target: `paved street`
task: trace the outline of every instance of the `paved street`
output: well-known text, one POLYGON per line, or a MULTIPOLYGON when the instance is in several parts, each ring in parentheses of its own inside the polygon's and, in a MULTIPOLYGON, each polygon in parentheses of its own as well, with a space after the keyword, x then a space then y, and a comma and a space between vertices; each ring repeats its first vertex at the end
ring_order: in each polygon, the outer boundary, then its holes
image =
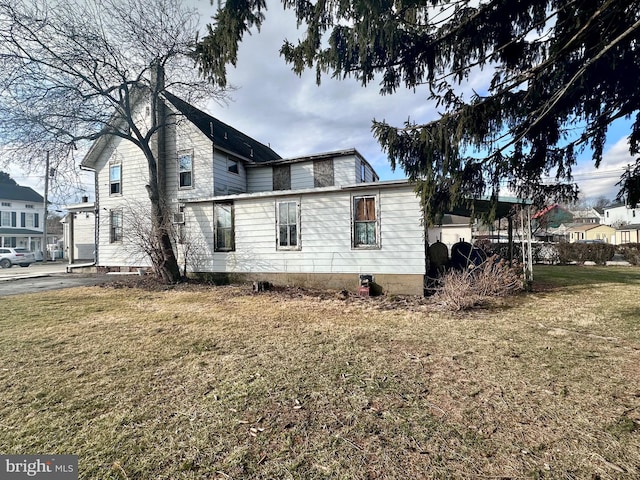
POLYGON ((29 278, 45 276, 53 274, 66 273, 66 268, 69 264, 65 262, 57 261, 55 262, 37 262, 27 267, 14 266, 6 269, 0 269, 0 282, 10 279, 13 280, 20 278, 29 278))
POLYGON ((4 296, 75 287, 100 284, 113 280, 113 276, 91 274, 73 273, 66 273, 67 262, 51 262, 43 263, 39 262, 25 268, 19 266, 6 269, 0 269, 0 297, 4 296))

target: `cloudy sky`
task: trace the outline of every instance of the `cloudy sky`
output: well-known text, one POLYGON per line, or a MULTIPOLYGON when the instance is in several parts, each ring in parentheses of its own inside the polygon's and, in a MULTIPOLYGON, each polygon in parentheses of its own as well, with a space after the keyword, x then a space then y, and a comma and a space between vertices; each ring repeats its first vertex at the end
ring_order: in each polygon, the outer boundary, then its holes
MULTIPOLYGON (((229 67, 229 82, 237 88, 227 106, 211 103, 205 107, 209 113, 271 147, 283 157, 293 157, 355 147, 376 169, 382 180, 404 178, 403 171, 392 172, 386 157, 371 133, 371 119, 384 120, 399 127, 407 118, 421 123, 438 117, 434 104, 427 102, 427 92, 423 90, 412 91, 402 90, 392 95, 380 96, 377 83, 363 89, 354 79, 336 80, 324 75, 321 86, 316 85, 314 71, 307 71, 300 77, 294 74, 278 53, 284 39, 295 40, 299 35, 292 12, 284 12, 279 2, 269 2, 271 6, 261 32, 245 37, 241 44, 237 68, 229 67)), ((587 158, 574 171, 584 196, 594 198, 602 195, 611 199, 617 192, 616 183, 623 168, 632 161, 628 153, 625 135, 628 131, 628 122, 620 122, 612 128, 603 163, 597 172, 587 158)), ((42 179, 12 168, 11 174, 19 183, 29 185, 42 192, 42 179)), ((485 90, 490 73, 480 73, 471 79, 467 89, 485 90)), ((208 0, 194 0, 205 24, 214 12, 208 0)), ((90 183, 87 194, 93 199, 90 183)))
MULTIPOLYGON (((384 120, 399 127, 407 119, 423 122, 438 118, 438 113, 433 103, 427 101, 428 93, 424 90, 402 90, 392 95, 380 96, 378 84, 370 84, 366 89, 353 79, 336 80, 324 75, 321 86, 316 86, 315 71, 307 71, 300 77, 293 73, 278 52, 284 40, 294 41, 301 34, 296 28, 293 13, 284 11, 279 3, 270 2, 271 9, 266 12, 266 20, 260 33, 245 37, 240 48, 237 68, 229 67, 229 81, 239 88, 233 94, 233 101, 226 106, 212 104, 208 106, 209 112, 264 143, 269 143, 283 158, 355 147, 374 167, 383 179, 405 178, 401 170, 392 172, 388 161, 371 132, 371 119, 384 120)), ((618 121, 611 129, 604 160, 597 171, 587 155, 574 171, 584 197, 596 198, 602 196, 613 199, 619 188, 615 186, 625 166, 632 162, 626 139, 629 129, 629 121, 618 121)), ((490 77, 490 72, 479 72, 464 89, 485 90, 490 77)), ((205 22, 213 11, 207 5, 207 0, 199 0, 197 4, 205 22)))

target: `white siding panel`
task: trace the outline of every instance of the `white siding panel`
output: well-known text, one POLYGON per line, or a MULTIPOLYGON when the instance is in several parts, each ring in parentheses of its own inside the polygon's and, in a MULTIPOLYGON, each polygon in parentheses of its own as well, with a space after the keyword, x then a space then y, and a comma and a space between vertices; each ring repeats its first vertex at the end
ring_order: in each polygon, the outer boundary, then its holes
POLYGON ((291 190, 314 188, 313 165, 312 161, 307 162, 295 163, 291 164, 291 190))
POLYGON ((177 198, 187 199, 192 198, 199 198, 212 195, 213 191, 212 145, 210 140, 198 129, 192 123, 182 120, 168 133, 167 164, 167 193, 170 201, 175 202, 177 198), (179 152, 193 152, 192 188, 178 188, 179 177, 177 161, 179 152))
POLYGON ((229 172, 229 166, 234 160, 225 153, 216 151, 214 155, 213 167, 214 177, 214 195, 222 195, 244 193, 247 191, 247 185, 246 170, 243 163, 239 160, 235 159, 238 169, 238 173, 229 172))
POLYGON ((236 252, 214 254, 213 271, 242 272, 340 273, 405 274, 424 274, 424 262, 423 229, 420 223, 420 210, 418 200, 410 187, 377 191, 367 190, 358 193, 346 191, 323 194, 306 194, 300 196, 301 214, 301 251, 284 251, 276 249, 276 214, 275 205, 279 198, 267 198, 243 199, 235 202, 235 236, 236 252), (352 249, 351 218, 351 204, 353 194, 378 194, 380 213, 381 249, 352 249))
POLYGON ((272 167, 260 167, 247 169, 247 192, 256 192, 271 191, 273 186, 273 172, 272 167))
POLYGON ((353 156, 334 158, 333 165, 334 163, 334 177, 335 185, 339 186, 346 185, 352 185, 360 181, 359 171, 360 161, 353 156))
MULTIPOLYGON (((144 265, 148 264, 147 260, 137 247, 126 242, 110 243, 110 210, 121 209, 125 215, 123 219, 125 226, 132 221, 130 212, 141 212, 140 217, 144 218, 149 216, 144 212, 150 212, 150 205, 145 186, 148 182, 148 166, 143 154, 138 148, 131 143, 121 139, 113 138, 97 165, 97 183, 98 191, 95 196, 99 199, 98 226, 98 265, 144 265), (109 166, 111 162, 119 162, 122 166, 121 195, 110 195, 109 166)), ((136 216, 136 221, 140 219, 136 216)))

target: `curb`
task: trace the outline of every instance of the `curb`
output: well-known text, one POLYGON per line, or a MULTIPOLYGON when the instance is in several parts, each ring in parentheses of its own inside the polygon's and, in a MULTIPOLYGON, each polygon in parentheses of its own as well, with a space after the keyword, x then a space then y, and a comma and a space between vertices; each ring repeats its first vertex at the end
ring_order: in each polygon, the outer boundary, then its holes
POLYGON ((42 273, 44 274, 21 275, 2 277, 0 277, 0 282, 4 282, 17 280, 21 280, 33 278, 40 278, 49 277, 52 275, 47 273, 42 273))

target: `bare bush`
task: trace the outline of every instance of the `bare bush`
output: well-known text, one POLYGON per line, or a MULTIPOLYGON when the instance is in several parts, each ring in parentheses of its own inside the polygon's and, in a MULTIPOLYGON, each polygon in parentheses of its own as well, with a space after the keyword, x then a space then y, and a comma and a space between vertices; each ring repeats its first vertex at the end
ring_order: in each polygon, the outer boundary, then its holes
POLYGON ((516 265, 512 265, 495 255, 489 258, 479 265, 471 265, 465 270, 452 270, 441 277, 441 286, 434 297, 435 302, 447 309, 455 311, 465 310, 481 304, 490 298, 507 296, 519 291, 523 288, 522 269, 516 265))

